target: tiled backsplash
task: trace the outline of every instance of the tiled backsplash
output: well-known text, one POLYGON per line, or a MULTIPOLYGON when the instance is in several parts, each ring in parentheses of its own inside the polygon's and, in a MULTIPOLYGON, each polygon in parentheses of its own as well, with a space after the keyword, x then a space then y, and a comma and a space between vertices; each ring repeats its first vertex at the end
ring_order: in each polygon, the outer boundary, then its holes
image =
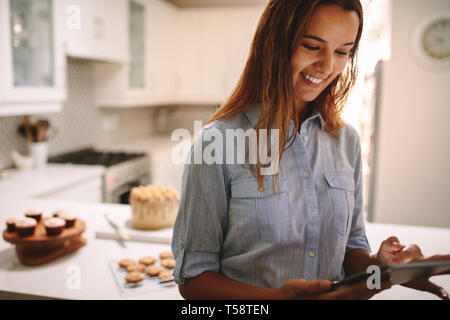
MULTIPOLYGON (((77 59, 69 59, 68 68, 68 99, 64 105, 63 111, 51 114, 34 115, 30 117, 31 122, 41 118, 47 119, 55 130, 54 135, 49 141, 49 156, 90 146, 100 147, 104 144, 110 145, 115 141, 122 143, 132 139, 142 138, 154 134, 170 134, 175 128, 185 128, 192 131, 194 120, 206 121, 215 111, 216 106, 204 106, 182 105, 145 108, 109 109, 101 109, 94 106, 93 95, 93 71, 91 62, 77 59)), ((26 140, 17 134, 17 129, 23 118, 17 115, 12 117, 0 117, 0 169, 10 167, 14 164, 10 154, 14 149, 23 154, 27 154, 26 140)))

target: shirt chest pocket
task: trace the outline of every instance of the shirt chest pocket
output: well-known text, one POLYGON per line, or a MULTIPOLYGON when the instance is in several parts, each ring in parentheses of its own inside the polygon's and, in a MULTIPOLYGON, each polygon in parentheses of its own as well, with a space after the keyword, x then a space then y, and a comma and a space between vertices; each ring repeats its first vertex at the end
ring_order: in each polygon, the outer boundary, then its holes
POLYGON ((246 228, 251 233, 253 228, 257 228, 260 238, 269 242, 280 242, 287 241, 291 237, 292 231, 291 217, 289 210, 289 202, 287 181, 280 177, 278 178, 279 186, 279 193, 274 193, 272 185, 272 176, 264 176, 264 192, 258 191, 258 185, 255 178, 246 179, 237 181, 231 184, 231 197, 233 202, 240 204, 241 209, 240 211, 246 216, 241 218, 248 222, 246 228))
POLYGON ((353 173, 343 172, 329 172, 325 174, 325 178, 329 187, 329 189, 332 198, 334 211, 333 224, 339 235, 343 236, 347 236, 350 230, 353 213, 355 204, 354 195, 355 190, 353 173))

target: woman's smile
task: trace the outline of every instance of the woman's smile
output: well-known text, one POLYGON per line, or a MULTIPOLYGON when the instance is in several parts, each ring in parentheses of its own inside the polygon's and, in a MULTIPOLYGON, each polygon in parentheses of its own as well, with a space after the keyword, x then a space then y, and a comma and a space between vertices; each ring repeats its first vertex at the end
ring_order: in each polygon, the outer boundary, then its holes
POLYGON ((305 83, 310 86, 315 88, 319 88, 321 85, 324 79, 316 78, 304 72, 302 72, 300 73, 305 83))

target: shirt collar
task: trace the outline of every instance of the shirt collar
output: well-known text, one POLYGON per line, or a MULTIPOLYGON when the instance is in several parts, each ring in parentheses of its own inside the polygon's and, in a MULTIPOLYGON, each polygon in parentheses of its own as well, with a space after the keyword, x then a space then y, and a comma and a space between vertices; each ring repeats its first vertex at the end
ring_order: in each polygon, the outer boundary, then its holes
MULTIPOLYGON (((255 127, 258 121, 261 109, 261 107, 259 104, 255 104, 248 108, 245 112, 246 115, 250 123, 253 128, 255 127)), ((317 121, 319 125, 321 130, 323 130, 324 125, 324 121, 322 116, 320 112, 318 110, 314 110, 311 116, 306 119, 305 121, 309 120, 313 121, 313 120, 317 121)), ((293 121, 291 120, 291 121, 293 125, 293 121)))
POLYGON ((253 128, 257 126, 256 125, 258 121, 261 109, 261 108, 260 104, 254 104, 245 111, 245 113, 250 123, 253 128))
POLYGON ((321 130, 323 130, 324 125, 324 121, 322 116, 320 112, 316 110, 314 110, 312 114, 307 120, 309 119, 313 120, 314 118, 318 123, 319 125, 321 130))

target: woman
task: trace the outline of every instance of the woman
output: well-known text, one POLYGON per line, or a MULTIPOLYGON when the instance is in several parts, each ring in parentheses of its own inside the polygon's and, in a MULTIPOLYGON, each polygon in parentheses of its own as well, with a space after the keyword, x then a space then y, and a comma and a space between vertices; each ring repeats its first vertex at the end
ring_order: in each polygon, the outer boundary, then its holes
MULTIPOLYGON (((369 290, 364 283, 329 293, 330 282, 366 269, 370 265, 403 262, 423 258, 417 246, 404 247, 394 236, 383 242, 377 254, 372 254, 366 238, 362 214, 362 169, 359 138, 355 130, 341 121, 340 113, 349 91, 356 79, 356 54, 363 27, 363 15, 359 0, 271 0, 268 4, 261 18, 253 40, 247 64, 236 88, 229 99, 208 122, 197 136, 188 159, 199 149, 204 150, 207 141, 226 136, 227 130, 265 129, 271 134, 278 130, 278 148, 271 146, 270 154, 276 153, 280 163, 273 175, 263 174, 266 162, 259 161, 245 165, 231 161, 227 158, 230 153, 243 152, 228 141, 223 142, 224 149, 217 152, 223 161, 185 165, 180 206, 174 228, 172 247, 177 262, 174 275, 182 295, 186 298, 240 299, 341 298, 369 298, 379 290, 369 290)), ((414 287, 441 295, 441 289, 425 279, 414 287)), ((383 283, 382 289, 388 288, 390 283, 383 283)), ((246 149, 246 160, 252 154, 246 149)))

